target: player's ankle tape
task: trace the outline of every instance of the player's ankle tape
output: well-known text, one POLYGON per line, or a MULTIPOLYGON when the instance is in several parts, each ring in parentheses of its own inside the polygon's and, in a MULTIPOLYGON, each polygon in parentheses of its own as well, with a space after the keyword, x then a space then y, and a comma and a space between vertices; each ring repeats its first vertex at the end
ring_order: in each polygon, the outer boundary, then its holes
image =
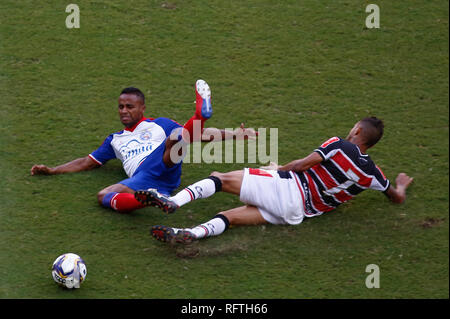
POLYGON ((222 183, 220 179, 218 177, 214 176, 210 176, 208 178, 210 179, 214 182, 215 186, 215 192, 220 192, 222 189, 222 183))

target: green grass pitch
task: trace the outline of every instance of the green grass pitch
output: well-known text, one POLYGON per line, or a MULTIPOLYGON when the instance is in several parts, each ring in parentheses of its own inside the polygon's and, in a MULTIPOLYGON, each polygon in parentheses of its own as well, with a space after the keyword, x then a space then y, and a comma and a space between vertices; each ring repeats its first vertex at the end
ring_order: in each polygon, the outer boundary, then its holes
MULTIPOLYGON (((66 29, 66 1, 3 0, 0 4, 0 172, 0 298, 64 299, 69 298, 271 298, 303 299, 318 298, 382 299, 403 298, 449 298, 448 105, 448 1, 372 1, 380 7, 380 29, 369 29, 365 26, 367 1, 260 0, 238 1, 201 0, 145 1, 73 1, 80 7, 80 29, 66 29), (278 128, 278 157, 281 164, 306 155, 328 138, 336 135, 344 137, 359 118, 374 115, 385 120, 385 136, 369 153, 392 182, 400 171, 415 177, 404 205, 392 205, 382 194, 369 190, 335 211, 296 226, 235 227, 222 235, 185 247, 165 245, 150 238, 150 225, 192 226, 209 219, 218 212, 241 205, 237 197, 221 193, 209 199, 193 203, 168 216, 151 207, 124 215, 100 207, 95 200, 97 191, 126 178, 119 162, 113 160, 99 170, 49 177, 30 177, 32 164, 57 165, 91 153, 112 132, 123 129, 117 115, 117 97, 123 87, 137 86, 147 95, 148 117, 169 117, 183 124, 194 111, 194 83, 200 77, 211 85, 215 115, 207 122, 208 126, 235 128, 242 122, 253 128, 278 128), (62 290, 52 281, 50 269, 54 258, 65 252, 75 252, 86 260, 88 275, 80 290, 62 290), (368 289, 365 284, 368 264, 378 264, 380 271, 380 288, 368 289)), ((191 163, 183 165, 182 187, 207 176, 212 171, 230 171, 248 166, 257 168, 261 163, 191 163)))

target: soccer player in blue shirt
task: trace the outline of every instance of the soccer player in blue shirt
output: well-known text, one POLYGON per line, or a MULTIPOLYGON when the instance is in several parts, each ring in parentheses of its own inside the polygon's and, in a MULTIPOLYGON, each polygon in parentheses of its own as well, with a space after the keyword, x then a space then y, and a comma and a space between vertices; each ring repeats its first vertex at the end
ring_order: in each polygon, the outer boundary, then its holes
MULTIPOLYGON (((84 171, 100 167, 110 160, 116 158, 122 161, 124 169, 128 177, 120 182, 105 188, 97 194, 98 202, 103 206, 122 212, 128 212, 145 206, 134 198, 134 192, 143 189, 154 188, 163 194, 168 195, 180 185, 181 167, 182 163, 181 158, 171 154, 172 147, 182 139, 186 144, 195 141, 210 141, 210 135, 201 135, 204 130, 204 122, 212 116, 211 93, 208 83, 199 79, 196 83, 196 111, 189 121, 183 126, 168 118, 144 118, 144 112, 146 108, 144 94, 137 88, 126 88, 121 92, 118 102, 118 111, 121 123, 126 127, 122 130, 108 136, 100 147, 89 155, 55 167, 49 167, 45 165, 34 165, 31 169, 31 175, 50 175, 84 171), (194 128, 196 124, 200 125, 199 129, 194 128)), ((221 129, 220 135, 223 139, 235 136, 237 130, 230 132, 221 129)), ((246 136, 257 135, 252 129, 246 130, 246 136)), ((242 124, 240 130, 244 130, 242 124)))

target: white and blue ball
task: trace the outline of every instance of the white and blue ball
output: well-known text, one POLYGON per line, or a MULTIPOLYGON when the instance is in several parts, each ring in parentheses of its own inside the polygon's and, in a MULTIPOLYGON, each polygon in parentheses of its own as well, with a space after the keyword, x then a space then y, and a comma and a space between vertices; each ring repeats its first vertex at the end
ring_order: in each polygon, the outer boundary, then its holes
POLYGON ((59 256, 54 262, 52 268, 52 276, 55 282, 59 285, 70 289, 73 288, 79 288, 82 282, 86 279, 87 271, 86 265, 82 258, 76 254, 72 253, 67 253, 59 256))

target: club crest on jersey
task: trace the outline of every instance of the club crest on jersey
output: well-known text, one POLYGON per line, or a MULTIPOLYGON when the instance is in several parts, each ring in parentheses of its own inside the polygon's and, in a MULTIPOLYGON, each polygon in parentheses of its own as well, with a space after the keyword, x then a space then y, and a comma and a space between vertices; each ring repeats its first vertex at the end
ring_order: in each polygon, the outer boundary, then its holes
POLYGON ((139 137, 139 139, 146 141, 150 140, 152 136, 151 132, 147 131, 145 131, 141 133, 139 137))

